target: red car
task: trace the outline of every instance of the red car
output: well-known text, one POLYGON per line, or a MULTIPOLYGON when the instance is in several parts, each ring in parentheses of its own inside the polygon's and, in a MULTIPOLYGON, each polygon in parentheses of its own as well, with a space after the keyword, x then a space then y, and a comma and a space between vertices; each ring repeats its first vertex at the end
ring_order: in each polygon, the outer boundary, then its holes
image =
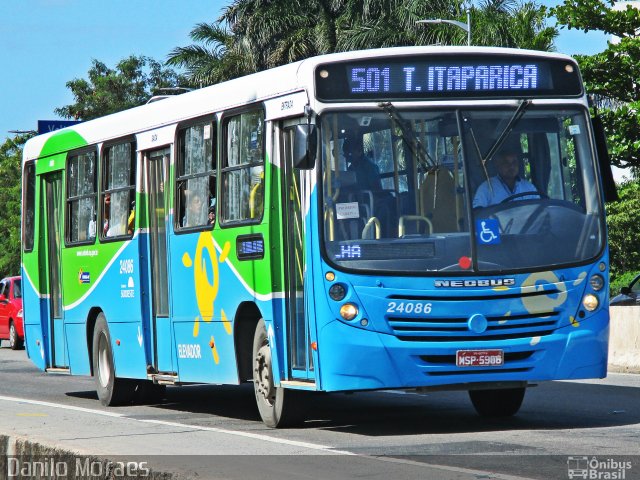
POLYGON ((23 312, 21 285, 21 276, 3 278, 0 282, 0 340, 8 338, 11 349, 16 350, 22 348, 24 341, 23 312))

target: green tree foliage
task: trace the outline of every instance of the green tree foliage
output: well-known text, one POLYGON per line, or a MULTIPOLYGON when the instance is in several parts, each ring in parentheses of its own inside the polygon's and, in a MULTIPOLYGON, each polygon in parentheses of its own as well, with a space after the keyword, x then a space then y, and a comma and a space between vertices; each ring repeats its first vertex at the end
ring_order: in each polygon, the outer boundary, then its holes
MULTIPOLYGON (((190 34, 195 45, 173 49, 166 64, 185 68, 191 80, 199 84, 207 85, 317 55, 343 51, 381 47, 442 44, 451 45, 466 45, 467 33, 451 25, 429 26, 416 25, 417 20, 441 18, 466 22, 465 1, 456 0, 233 0, 215 24, 198 24, 190 34)), ((551 50, 558 31, 545 25, 546 10, 535 1, 503 0, 482 0, 471 8, 472 40, 473 45, 498 46, 551 50)))
POLYGON ((114 69, 108 68, 104 63, 94 60, 88 74, 88 79, 76 79, 69 81, 66 85, 73 93, 75 103, 55 109, 55 113, 65 118, 85 121, 144 104, 159 89, 173 88, 187 85, 186 78, 177 74, 173 69, 163 67, 160 63, 148 57, 140 56, 131 56, 120 61, 114 69))
POLYGON ((577 56, 588 91, 596 96, 597 103, 607 134, 612 163, 620 167, 631 167, 636 176, 640 171, 640 10, 632 8, 629 4, 624 10, 612 10, 613 1, 589 0, 565 0, 564 4, 552 10, 561 25, 587 32, 598 30, 620 38, 620 42, 616 44, 609 43, 606 50, 593 56, 577 56))
MULTIPOLYGON (((389 8, 389 2, 383 1, 374 9, 370 7, 363 16, 357 10, 348 22, 349 28, 340 33, 338 45, 339 50, 346 50, 405 45, 428 45, 432 44, 453 45, 467 45, 467 33, 461 29, 445 24, 438 26, 416 26, 418 20, 439 18, 456 20, 466 23, 465 1, 445 1, 427 2, 420 0, 404 0, 389 8)), ((547 9, 533 1, 499 0, 480 0, 469 10, 472 27, 471 44, 479 46, 494 46, 548 50, 553 49, 553 41, 557 34, 555 28, 545 26, 547 9)))
POLYGON ((620 286, 627 284, 640 269, 640 182, 627 182, 619 187, 619 201, 607 205, 607 220, 610 250, 610 268, 612 284, 612 291, 615 284, 618 292, 620 286))
POLYGON ((227 29, 217 24, 199 23, 191 32, 191 39, 198 43, 184 47, 176 47, 169 55, 167 65, 184 68, 189 79, 190 83, 200 86, 204 86, 256 72, 260 69, 256 63, 256 54, 246 45, 236 40, 235 36, 227 29))
POLYGON ((22 148, 25 142, 32 135, 19 135, 12 138, 7 138, 0 148, 0 178, 2 178, 3 186, 0 190, 0 229, 1 233, 0 238, 0 276, 20 275, 20 248, 21 240, 20 236, 21 194, 21 170, 22 148))

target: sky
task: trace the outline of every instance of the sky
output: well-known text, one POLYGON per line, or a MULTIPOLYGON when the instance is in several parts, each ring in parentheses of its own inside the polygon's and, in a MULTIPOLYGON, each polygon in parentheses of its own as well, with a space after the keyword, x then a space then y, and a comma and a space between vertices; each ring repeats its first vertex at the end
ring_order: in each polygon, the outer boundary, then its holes
MULTIPOLYGON (((0 0, 0 64, 4 70, 0 77, 0 142, 11 135, 10 130, 36 130, 38 120, 56 120, 54 109, 73 103, 73 96, 65 83, 76 78, 85 78, 94 58, 112 68, 121 60, 131 55, 145 55, 163 63, 173 48, 193 44, 188 34, 197 23, 214 22, 230 0, 0 0)), ((585 34, 564 29, 556 41, 557 51, 569 54, 593 54, 605 49, 607 37, 599 33, 585 34)), ((544 5, 553 6, 561 2, 543 0, 544 5)))

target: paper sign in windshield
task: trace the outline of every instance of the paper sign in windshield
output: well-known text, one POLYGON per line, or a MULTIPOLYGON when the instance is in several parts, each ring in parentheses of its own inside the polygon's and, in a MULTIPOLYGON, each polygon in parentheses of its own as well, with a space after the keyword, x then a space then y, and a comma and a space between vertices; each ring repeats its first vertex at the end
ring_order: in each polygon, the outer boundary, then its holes
POLYGON ((336 217, 338 220, 347 219, 355 219, 359 218, 359 206, 358 202, 350 202, 346 203, 340 203, 336 204, 336 217))

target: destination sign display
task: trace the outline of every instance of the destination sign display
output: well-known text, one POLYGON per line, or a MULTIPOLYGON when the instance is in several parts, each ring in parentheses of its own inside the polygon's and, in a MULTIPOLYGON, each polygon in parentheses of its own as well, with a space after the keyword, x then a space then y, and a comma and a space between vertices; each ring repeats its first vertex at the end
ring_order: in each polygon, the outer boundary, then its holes
POLYGON ((397 99, 482 98, 561 96, 577 96, 583 92, 577 68, 574 63, 559 59, 534 57, 530 56, 461 55, 433 56, 396 57, 321 65, 316 69, 316 92, 319 99, 326 101, 372 99, 390 100, 397 99))

